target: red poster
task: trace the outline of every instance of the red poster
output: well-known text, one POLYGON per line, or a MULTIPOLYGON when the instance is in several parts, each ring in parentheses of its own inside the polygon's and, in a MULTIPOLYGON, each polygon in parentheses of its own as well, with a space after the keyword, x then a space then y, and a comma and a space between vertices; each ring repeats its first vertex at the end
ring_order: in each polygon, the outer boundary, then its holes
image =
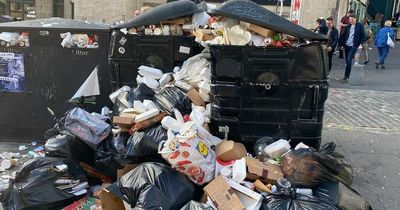
POLYGON ((292 7, 291 20, 293 23, 300 24, 300 12, 301 4, 301 0, 293 0, 292 3, 292 7))

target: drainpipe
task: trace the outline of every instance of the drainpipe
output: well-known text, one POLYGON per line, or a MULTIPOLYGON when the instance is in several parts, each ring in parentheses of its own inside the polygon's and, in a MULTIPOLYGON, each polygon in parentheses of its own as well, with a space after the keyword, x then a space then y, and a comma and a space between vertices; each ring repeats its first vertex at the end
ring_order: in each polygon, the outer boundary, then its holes
POLYGON ((74 15, 75 16, 74 12, 75 13, 74 11, 75 9, 75 5, 74 2, 75 4, 74 0, 71 0, 70 5, 71 3, 71 19, 75 19, 74 15))

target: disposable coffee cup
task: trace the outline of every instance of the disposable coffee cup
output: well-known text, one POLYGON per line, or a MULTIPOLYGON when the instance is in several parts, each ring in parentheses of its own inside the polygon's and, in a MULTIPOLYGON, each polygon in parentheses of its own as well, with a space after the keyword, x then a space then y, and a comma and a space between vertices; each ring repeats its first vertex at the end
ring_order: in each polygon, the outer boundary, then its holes
POLYGON ((14 159, 6 160, 8 159, 4 160, 1 162, 1 166, 0 167, 6 170, 10 169, 11 167, 16 166, 17 161, 14 159))

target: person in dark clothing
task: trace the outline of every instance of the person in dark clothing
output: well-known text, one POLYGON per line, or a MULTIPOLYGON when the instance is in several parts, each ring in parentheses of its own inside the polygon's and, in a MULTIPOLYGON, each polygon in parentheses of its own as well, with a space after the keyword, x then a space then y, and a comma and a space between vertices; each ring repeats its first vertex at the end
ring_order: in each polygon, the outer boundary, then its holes
MULTIPOLYGON (((345 28, 350 24, 349 20, 349 16, 355 13, 354 12, 353 10, 349 10, 349 11, 346 15, 341 18, 340 27, 340 35, 341 37, 344 32, 345 28)), ((343 54, 342 45, 339 44, 339 58, 344 58, 343 54)))
POLYGON ((319 34, 327 35, 328 31, 328 26, 327 28, 326 21, 324 19, 320 18, 319 17, 316 21, 317 25, 316 29, 314 29, 315 32, 319 34))
POLYGON ((331 71, 332 67, 332 60, 334 53, 339 41, 339 32, 337 28, 335 27, 333 22, 334 22, 332 17, 328 17, 330 18, 327 18, 327 22, 328 32, 329 40, 327 45, 328 49, 329 67, 329 72, 331 71))
POLYGON ((345 29, 344 33, 342 34, 340 38, 340 42, 343 47, 345 52, 346 64, 346 69, 345 74, 343 80, 343 82, 348 82, 351 73, 352 63, 353 59, 358 48, 365 40, 365 33, 363 24, 359 23, 357 23, 356 17, 353 13, 349 17, 350 23, 345 29))

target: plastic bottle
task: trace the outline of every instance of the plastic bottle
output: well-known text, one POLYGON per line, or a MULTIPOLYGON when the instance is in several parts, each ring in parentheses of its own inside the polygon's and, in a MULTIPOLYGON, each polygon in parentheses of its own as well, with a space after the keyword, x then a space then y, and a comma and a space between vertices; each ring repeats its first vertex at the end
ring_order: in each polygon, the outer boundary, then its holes
POLYGON ((286 140, 281 139, 271 144, 266 147, 265 146, 264 152, 265 154, 274 159, 279 157, 290 150, 291 147, 288 141, 286 140))

